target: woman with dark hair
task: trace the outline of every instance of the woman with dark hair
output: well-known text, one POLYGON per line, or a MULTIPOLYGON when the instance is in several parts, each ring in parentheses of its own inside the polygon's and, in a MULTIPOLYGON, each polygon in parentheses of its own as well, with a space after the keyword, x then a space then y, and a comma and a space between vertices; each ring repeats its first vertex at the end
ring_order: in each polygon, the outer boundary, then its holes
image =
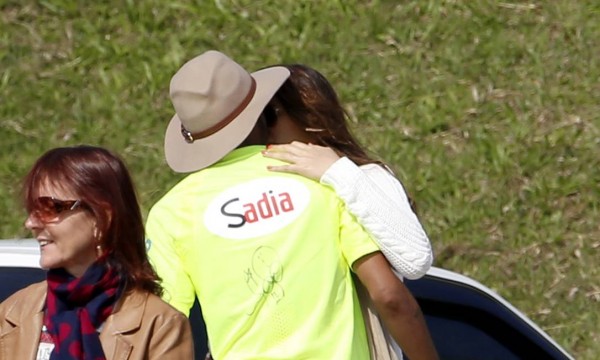
MULTIPOLYGON (((433 256, 430 241, 414 211, 403 187, 386 165, 368 155, 351 133, 347 123, 347 116, 334 89, 326 78, 316 70, 304 65, 287 65, 291 75, 281 87, 263 112, 270 127, 270 144, 264 152, 264 156, 282 160, 289 164, 268 167, 273 171, 296 173, 331 186, 377 243, 398 277, 416 279, 424 275, 431 265, 433 256)), ((389 334, 381 325, 383 319, 379 319, 369 296, 359 282, 355 282, 361 303, 368 332, 372 358, 383 359, 402 358, 402 352, 390 338, 389 334)), ((406 332, 404 339, 409 339, 411 330, 416 334, 420 329, 422 342, 406 341, 401 345, 413 360, 423 355, 435 357, 435 350, 424 324, 420 322, 406 332)), ((401 300, 416 307, 416 301, 407 289, 401 300)), ((405 318, 410 322, 410 315, 405 318)))
POLYGON ((271 127, 270 145, 265 152, 265 156, 287 161, 289 165, 273 166, 270 170, 296 173, 314 179, 332 187, 362 224, 371 234, 392 266, 400 276, 410 279, 421 278, 431 266, 433 257, 430 241, 413 209, 401 183, 397 180, 389 167, 368 155, 351 133, 347 123, 347 116, 333 88, 327 79, 317 71, 305 65, 288 65, 291 75, 275 95, 268 108, 264 112, 271 127))
POLYGON ((146 254, 143 222, 133 183, 125 164, 114 154, 105 149, 91 146, 54 148, 40 157, 26 176, 23 187, 23 198, 28 215, 25 224, 40 244, 40 266, 47 270, 47 280, 30 286, 18 292, 0 304, 0 348, 3 354, 18 354, 20 359, 193 359, 193 343, 190 325, 185 316, 160 299, 162 292, 158 277, 149 262, 146 254))

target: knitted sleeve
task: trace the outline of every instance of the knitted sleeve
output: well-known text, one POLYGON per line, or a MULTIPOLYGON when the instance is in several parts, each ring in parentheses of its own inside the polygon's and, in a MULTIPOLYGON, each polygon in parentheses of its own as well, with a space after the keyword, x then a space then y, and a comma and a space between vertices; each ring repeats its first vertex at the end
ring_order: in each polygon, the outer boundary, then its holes
POLYGON ((419 220, 411 208, 406 194, 400 182, 389 172, 377 164, 369 164, 359 167, 344 156, 334 163, 325 173, 320 180, 323 184, 331 186, 346 205, 348 209, 371 235, 380 247, 381 251, 398 274, 409 279, 417 279, 424 275, 431 266, 433 257, 430 241, 419 220))

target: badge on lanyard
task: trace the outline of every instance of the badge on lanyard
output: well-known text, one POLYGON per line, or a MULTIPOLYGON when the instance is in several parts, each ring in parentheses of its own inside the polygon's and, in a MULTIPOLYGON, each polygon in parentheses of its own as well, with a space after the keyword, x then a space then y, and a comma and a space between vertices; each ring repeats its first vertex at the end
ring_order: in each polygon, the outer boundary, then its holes
POLYGON ((52 352, 55 346, 50 335, 48 333, 45 324, 42 328, 42 332, 38 349, 36 360, 49 360, 52 352))

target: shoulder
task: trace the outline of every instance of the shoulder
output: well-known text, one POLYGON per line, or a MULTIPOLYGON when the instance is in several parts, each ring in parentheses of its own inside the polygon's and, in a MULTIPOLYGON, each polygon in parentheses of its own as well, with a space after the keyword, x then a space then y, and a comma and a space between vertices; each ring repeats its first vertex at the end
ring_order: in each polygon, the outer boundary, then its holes
POLYGON ((404 187, 400 181, 395 175, 389 167, 379 164, 371 163, 369 164, 361 165, 360 170, 373 182, 378 185, 384 187, 387 191, 390 188, 394 188, 398 190, 402 190, 403 194, 405 192, 404 187))
POLYGON ((148 294, 147 303, 147 308, 154 309, 158 312, 166 315, 179 316, 184 316, 184 315, 162 299, 156 295, 152 294, 148 294))
POLYGON ((149 294, 147 300, 145 315, 146 318, 152 318, 157 327, 168 329, 178 329, 178 331, 189 326, 188 317, 154 294, 149 294))
POLYGON ((190 192, 196 191, 197 185, 201 180, 204 170, 189 174, 182 178, 174 185, 155 203, 154 207, 157 207, 157 205, 169 205, 173 202, 182 201, 180 200, 186 198, 187 194, 190 192))
POLYGON ((395 176, 389 167, 375 163, 367 163, 369 164, 360 165, 359 168, 366 173, 370 174, 374 174, 383 175, 389 177, 395 178, 395 176))
POLYGON ((188 319, 183 314, 176 310, 157 296, 143 290, 135 289, 125 293, 111 316, 110 326, 117 332, 123 333, 134 332, 140 332, 144 333, 150 331, 151 328, 173 327, 179 326, 188 319))
POLYGON ((129 294, 125 302, 134 306, 142 300, 144 303, 144 317, 153 317, 166 319, 183 320, 188 319, 185 315, 173 307, 158 296, 151 293, 139 290, 133 290, 133 292, 129 294))
POLYGON ((328 183, 335 183, 341 181, 340 179, 347 179, 349 178, 357 180, 366 175, 369 178, 381 178, 396 179, 392 171, 387 166, 376 163, 368 163, 359 166, 347 157, 341 157, 326 170, 321 179, 321 182, 328 183))

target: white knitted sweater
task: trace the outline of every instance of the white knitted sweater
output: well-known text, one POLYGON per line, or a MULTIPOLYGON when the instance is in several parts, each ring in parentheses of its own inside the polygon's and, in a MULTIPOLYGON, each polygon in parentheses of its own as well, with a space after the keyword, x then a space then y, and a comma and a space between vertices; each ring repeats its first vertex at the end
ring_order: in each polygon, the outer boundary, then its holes
POLYGON ((430 241, 419 220, 411 208, 405 191, 400 182, 388 171, 378 164, 367 164, 359 167, 346 157, 342 157, 333 164, 322 176, 321 183, 331 186, 346 205, 350 213, 352 213, 378 244, 382 252, 394 269, 397 275, 411 279, 421 278, 431 266, 433 257, 430 241))

